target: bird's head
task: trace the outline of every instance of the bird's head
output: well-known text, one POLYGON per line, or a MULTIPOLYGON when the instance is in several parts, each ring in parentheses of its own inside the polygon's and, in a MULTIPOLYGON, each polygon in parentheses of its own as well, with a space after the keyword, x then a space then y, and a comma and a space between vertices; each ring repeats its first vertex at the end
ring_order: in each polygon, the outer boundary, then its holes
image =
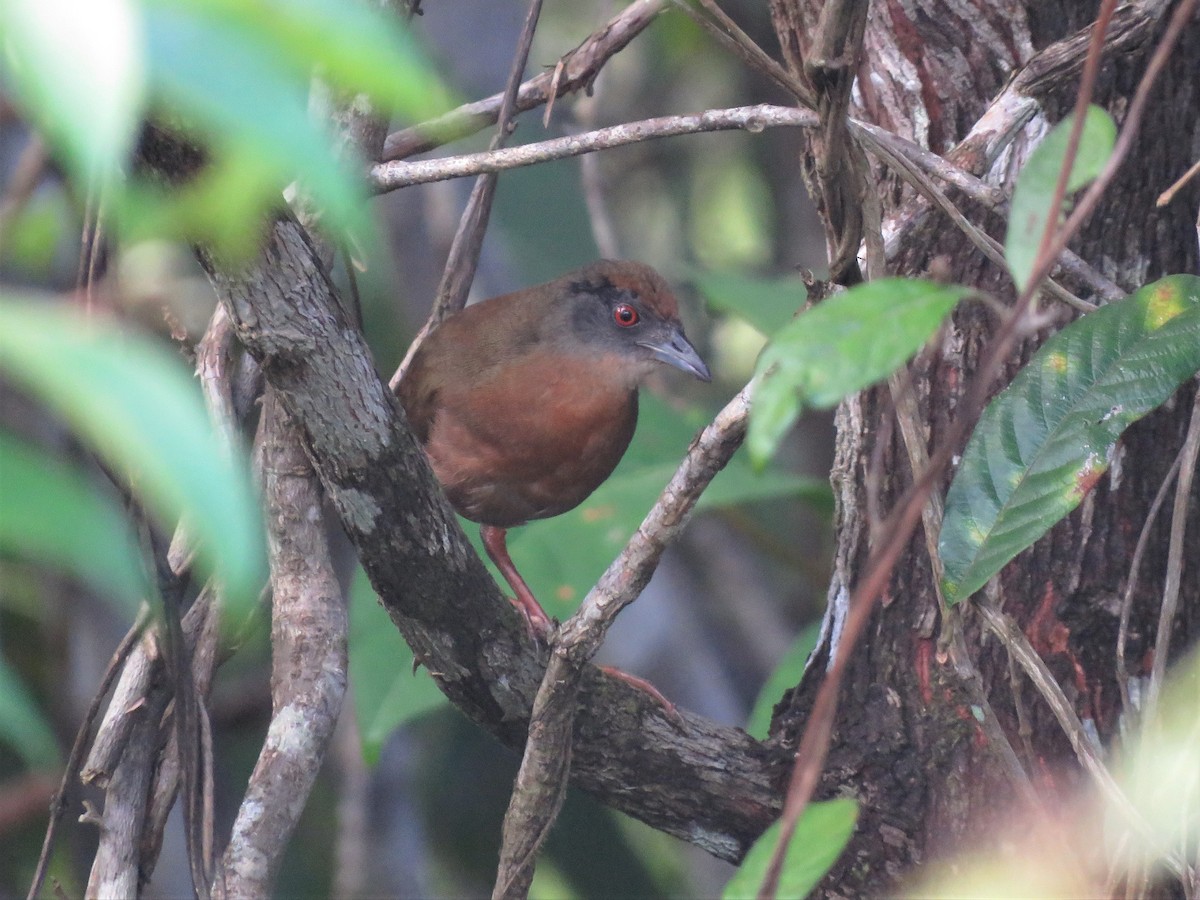
POLYGON ((679 318, 677 302, 665 280, 649 266, 633 261, 601 260, 564 277, 570 301, 569 326, 573 338, 588 349, 628 359, 631 374, 638 380, 650 371, 655 363, 665 363, 706 382, 712 379, 708 368, 686 336, 679 318))

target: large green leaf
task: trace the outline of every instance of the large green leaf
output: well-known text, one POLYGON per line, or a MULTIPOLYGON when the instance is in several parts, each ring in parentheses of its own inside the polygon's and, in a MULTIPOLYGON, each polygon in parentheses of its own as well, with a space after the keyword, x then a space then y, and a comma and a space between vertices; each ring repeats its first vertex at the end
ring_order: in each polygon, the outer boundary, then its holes
POLYGON ((807 286, 798 278, 768 280, 751 278, 740 274, 721 272, 704 272, 694 275, 694 281, 711 309, 732 315, 750 324, 765 337, 770 337, 793 318, 807 300, 807 286))
POLYGON ((1052 337, 983 414, 966 448, 947 497, 939 548, 945 572, 943 587, 948 602, 959 601, 981 588, 1000 568, 1076 507, 1107 467, 1118 438, 1130 424, 1167 400, 1181 383, 1200 368, 1200 278, 1183 275, 1164 278, 1129 297, 1088 314, 1052 337))
POLYGON ((781 329, 763 352, 757 367, 758 384, 752 408, 747 443, 751 459, 759 466, 771 457, 785 433, 795 422, 804 406, 823 408, 835 405, 844 397, 889 375, 920 348, 959 300, 970 292, 967 288, 893 277, 862 284, 813 306, 781 329))
MULTIPOLYGON (((1057 221, 1063 210, 1050 208, 1064 160, 1073 119, 1073 114, 1053 128, 1033 152, 1019 175, 1014 192, 1005 244, 1005 254, 1011 272, 1019 291, 1027 286, 1045 229, 1052 216, 1057 221)), ((1067 182, 1068 194, 1084 186, 1097 176, 1111 154, 1115 142, 1116 128, 1110 116, 1099 107, 1091 106, 1087 110, 1078 151, 1067 182)))
MULTIPOLYGON (((707 422, 700 412, 681 413, 651 395, 642 395, 637 435, 615 473, 580 507, 552 519, 534 522, 510 532, 509 547, 515 564, 550 614, 561 616, 571 612, 628 541, 674 473, 693 436, 707 422)), ((737 454, 703 494, 697 509, 711 509, 782 497, 798 497, 825 507, 831 502, 828 481, 773 470, 757 473, 737 454)), ((466 531, 477 541, 477 528, 468 524, 466 531)))
POLYGON ((413 654, 381 605, 364 572, 359 568, 352 583, 350 594, 349 672, 356 717, 365 759, 372 765, 376 762, 384 742, 397 727, 431 710, 447 707, 448 701, 425 670, 413 671, 413 654))
POLYGON ((0 740, 17 752, 28 767, 39 769, 54 769, 59 763, 60 757, 58 746, 52 731, 37 707, 25 686, 4 660, 0 656, 0 740))
MULTIPOLYGON (((857 803, 848 797, 829 801, 809 803, 797 825, 786 852, 776 895, 781 898, 801 898, 807 895, 833 865, 853 835, 858 813, 857 803)), ((723 900, 737 900, 756 897, 779 838, 780 823, 776 822, 755 842, 722 894, 723 900)))
POLYGON ((0 551, 12 553, 64 569, 132 610, 148 594, 143 565, 127 521, 113 500, 96 491, 80 473, 24 445, 0 431, 0 551))
POLYGON ((121 331, 115 324, 43 303, 23 303, 0 301, 0 371, 52 408, 89 442, 114 470, 124 475, 163 525, 170 529, 181 517, 198 543, 198 560, 204 572, 218 573, 232 601, 252 604, 265 577, 263 538, 257 501, 244 461, 232 458, 213 431, 195 384, 181 361, 151 340, 121 331))
POLYGON ((0 33, 3 44, 0 63, 11 75, 17 96, 41 132, 58 147, 80 185, 86 188, 95 177, 109 178, 125 160, 139 119, 143 87, 139 11, 133 0, 4 0, 0 5, 0 33))

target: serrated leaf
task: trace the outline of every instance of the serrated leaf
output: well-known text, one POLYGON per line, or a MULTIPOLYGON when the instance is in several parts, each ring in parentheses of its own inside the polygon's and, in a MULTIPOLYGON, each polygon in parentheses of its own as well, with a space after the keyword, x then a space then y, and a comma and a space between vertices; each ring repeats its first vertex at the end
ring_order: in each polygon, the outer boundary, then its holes
MULTIPOLYGON (((1052 215, 1057 219, 1063 211, 1050 209, 1061 169, 1064 163, 1073 114, 1054 127, 1033 152, 1018 177, 1011 204, 1009 224, 1005 242, 1005 255, 1018 291, 1027 287, 1046 226, 1052 215)), ((1077 154, 1067 182, 1067 196, 1087 184, 1097 176, 1110 156, 1115 142, 1116 128, 1110 116, 1100 107, 1088 106, 1077 154)))
POLYGON ((799 684, 809 657, 816 645, 820 634, 821 624, 818 620, 803 629, 778 663, 766 683, 760 691, 746 725, 745 729, 748 734, 761 740, 767 739, 771 719, 774 708, 786 691, 799 684))
POLYGON ((177 358, 151 340, 128 333, 99 317, 86 319, 72 310, 53 307, 49 302, 21 303, 0 301, 0 371, 62 416, 117 473, 129 475, 129 482, 163 526, 170 530, 181 517, 198 543, 198 563, 206 573, 218 573, 231 601, 247 607, 254 603, 265 576, 265 554, 257 500, 243 459, 232 460, 212 429, 194 380, 177 358))
POLYGON ((769 337, 793 319, 807 300, 807 286, 798 278, 770 280, 752 278, 734 273, 718 272, 705 272, 694 275, 694 282, 712 310, 729 314, 750 324, 765 337, 769 337))
POLYGON ((70 0, 6 0, 0 4, 0 33, 4 39, 0 62, 11 75, 17 95, 39 129, 60 152, 81 186, 86 188, 93 179, 110 177, 125 160, 140 117, 143 85, 142 58, 139 51, 140 23, 137 8, 130 0, 91 0, 83 4, 70 0))
POLYGON ((55 769, 60 761, 59 749, 53 733, 25 686, 4 660, 0 657, 0 740, 18 753, 25 765, 32 769, 55 769))
MULTIPOLYGON (((515 564, 549 614, 562 617, 572 611, 628 541, 675 472, 693 436, 706 423, 704 415, 678 412, 653 396, 642 395, 637 435, 615 473, 579 507, 552 519, 533 522, 509 533, 509 550, 515 564)), ((713 509, 781 497, 796 497, 825 508, 830 505, 830 489, 827 481, 775 470, 756 472, 737 454, 713 480, 697 505, 697 509, 713 509)), ((464 528, 478 549, 478 527, 464 522, 464 528)))
POLYGON ((377 761, 383 744, 397 727, 427 712, 448 706, 448 702, 426 670, 412 671, 413 653, 381 605, 364 572, 359 568, 352 583, 349 599, 350 625, 349 648, 349 672, 357 722, 365 760, 372 765, 377 761))
POLYGON ((59 567, 120 603, 131 613, 148 593, 141 558, 128 523, 115 503, 96 491, 80 473, 19 442, 6 433, 0 431, 0 551, 17 554, 44 564, 59 567))
POLYGON ((978 590, 1004 565, 1074 509, 1106 469, 1118 437, 1132 423, 1166 401, 1181 383, 1200 369, 1200 277, 1182 275, 1165 278, 1124 299, 1087 314, 1051 338, 984 413, 967 446, 947 496, 939 549, 945 571, 943 589, 948 602, 958 602, 978 590))
POLYGON ((813 306, 782 328, 763 352, 756 368, 758 383, 751 412, 747 444, 751 459, 757 465, 764 464, 804 407, 826 408, 837 404, 841 399, 889 375, 924 344, 959 300, 970 292, 968 288, 909 279, 891 278, 862 284, 813 306))
MULTIPOLYGON (((797 825, 786 852, 776 895, 782 898, 801 898, 806 896, 832 867, 851 838, 857 821, 858 805, 852 798, 840 798, 834 800, 810 803, 797 825)), ((779 838, 781 824, 777 821, 755 842, 722 894, 723 900, 737 900, 756 897, 779 838)))

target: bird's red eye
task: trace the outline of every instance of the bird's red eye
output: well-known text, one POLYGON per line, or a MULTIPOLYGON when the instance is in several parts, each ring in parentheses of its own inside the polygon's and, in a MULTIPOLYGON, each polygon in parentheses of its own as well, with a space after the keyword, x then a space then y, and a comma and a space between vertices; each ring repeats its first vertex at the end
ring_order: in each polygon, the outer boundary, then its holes
POLYGON ((628 327, 636 324, 639 320, 639 314, 633 307, 627 304, 619 304, 614 309, 613 313, 615 322, 622 327, 628 327))

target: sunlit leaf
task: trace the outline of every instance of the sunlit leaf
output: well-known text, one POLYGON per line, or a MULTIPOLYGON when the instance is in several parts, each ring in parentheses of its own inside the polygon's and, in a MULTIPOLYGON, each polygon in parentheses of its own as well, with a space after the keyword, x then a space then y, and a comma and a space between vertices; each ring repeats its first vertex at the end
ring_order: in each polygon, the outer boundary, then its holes
POLYGON ((356 715, 364 756, 370 765, 377 761, 384 742, 397 727, 431 710, 447 707, 448 702, 426 670, 413 671, 413 653, 381 605, 361 567, 357 572, 350 591, 349 670, 356 715))
MULTIPOLYGON (((857 803, 848 797, 829 801, 810 803, 797 825, 785 856, 776 896, 783 898, 804 898, 833 865, 853 835, 858 813, 857 803)), ((777 821, 755 842, 722 894, 723 900, 737 900, 756 897, 779 838, 781 824, 777 821)))
MULTIPOLYGON (((1027 286, 1047 223, 1053 215, 1057 221, 1063 210, 1051 210, 1056 186, 1064 161, 1073 120, 1073 114, 1053 128, 1033 152, 1018 177, 1014 191, 1005 246, 1006 259, 1018 289, 1023 290, 1027 286)), ((1097 176, 1111 154, 1117 130, 1110 116, 1099 107, 1090 106, 1087 111, 1076 158, 1067 181, 1068 195, 1087 184, 1097 176)))
POLYGON ((757 368, 759 381, 752 406, 747 444, 752 461, 761 466, 771 456, 804 407, 826 408, 837 404, 844 397, 888 376, 924 344, 959 300, 970 292, 967 288, 894 277, 866 283, 824 300, 784 326, 761 354, 757 368))
POLYGON ((115 324, 42 303, 0 302, 0 371, 62 416, 116 472, 128 477, 131 485, 168 530, 181 516, 198 544, 199 563, 205 572, 219 574, 231 600, 252 604, 265 575, 263 540, 257 502, 243 461, 232 459, 211 428, 196 385, 179 359, 147 338, 122 332, 115 324))
POLYGON ((947 497, 939 548, 945 572, 943 587, 948 602, 962 600, 981 588, 1000 568, 1075 508, 1107 468, 1118 437, 1130 424, 1166 401, 1183 381, 1200 369, 1200 278, 1182 275, 1164 278, 1129 297, 1084 316, 1051 338, 983 414, 966 448, 947 497))
POLYGON ((126 519, 112 499, 97 491, 80 473, 0 432, 0 550, 63 569, 132 610, 148 594, 140 555, 126 519))
POLYGON ((0 62, 10 74, 19 99, 40 130, 60 152, 82 186, 98 178, 108 179, 125 160, 140 116, 143 86, 142 57, 140 52, 141 28, 136 4, 130 0, 4 0, 0 7, 0 62))
POLYGON ((769 280, 752 278, 733 273, 705 272, 694 276, 695 283, 712 309, 729 314, 749 323, 765 337, 769 337, 789 322, 803 306, 807 298, 807 288, 799 278, 769 280))
POLYGON ((47 722, 37 707, 25 686, 4 660, 0 656, 0 741, 16 751, 26 766, 32 769, 53 769, 58 765, 60 758, 57 742, 47 722))
POLYGON ((766 740, 775 705, 779 703, 784 693, 799 684, 809 657, 816 645, 820 634, 821 622, 815 622, 803 629, 775 668, 760 692, 748 720, 745 730, 752 736, 762 740, 766 740))

